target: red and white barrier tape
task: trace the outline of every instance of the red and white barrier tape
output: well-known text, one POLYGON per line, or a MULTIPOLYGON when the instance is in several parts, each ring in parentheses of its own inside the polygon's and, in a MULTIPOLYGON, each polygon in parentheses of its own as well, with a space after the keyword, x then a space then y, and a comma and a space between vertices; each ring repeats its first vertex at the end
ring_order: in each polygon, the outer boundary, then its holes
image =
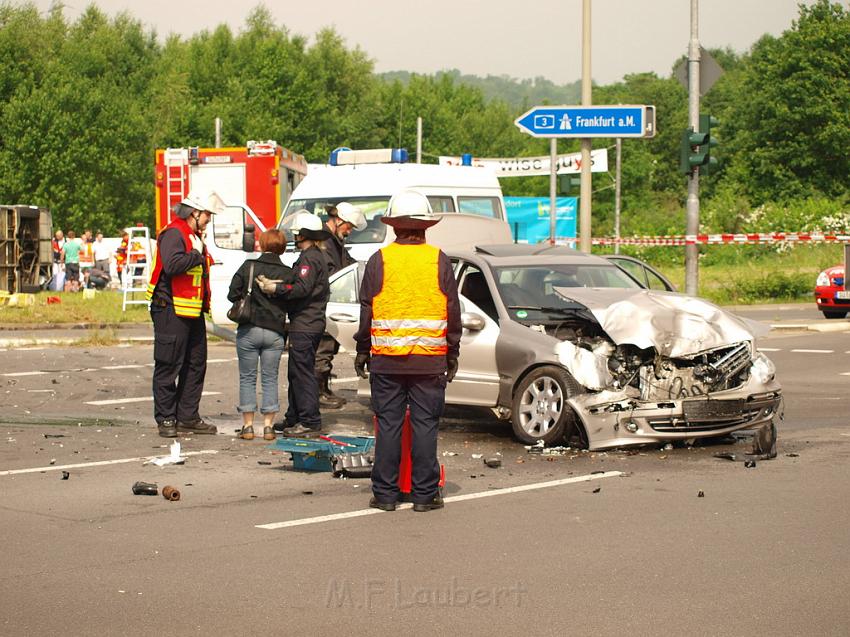
POLYGON ((850 234, 828 234, 816 232, 807 233, 801 232, 790 233, 782 232, 768 233, 720 234, 679 235, 657 236, 627 237, 622 238, 602 237, 592 239, 592 245, 618 245, 668 246, 703 245, 714 245, 718 244, 737 245, 771 244, 776 243, 850 243, 850 234))

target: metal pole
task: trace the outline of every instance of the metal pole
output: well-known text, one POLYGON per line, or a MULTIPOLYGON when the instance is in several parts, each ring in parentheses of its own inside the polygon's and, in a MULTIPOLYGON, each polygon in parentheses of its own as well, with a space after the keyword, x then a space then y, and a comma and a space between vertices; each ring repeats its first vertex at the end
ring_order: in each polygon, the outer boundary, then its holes
POLYGON ((416 154, 416 163, 421 165, 422 147, 422 118, 417 116, 417 131, 416 154))
MULTIPOLYGON (((698 34, 698 0, 691 0, 690 38, 688 55, 689 85, 689 124, 696 132, 699 128, 699 91, 700 53, 698 34)), ((697 166, 691 170, 688 179, 688 190, 686 210, 686 235, 696 236, 699 230, 699 170, 697 166)), ((689 295, 698 295, 699 286, 698 273, 698 263, 699 247, 695 244, 685 245, 685 293, 689 295)))
MULTIPOLYGON (((580 211, 580 250, 589 254, 591 250, 591 191, 592 187, 591 174, 591 156, 592 140, 588 138, 582 138, 581 146, 580 211)), ((588 106, 592 105, 591 88, 591 4, 590 0, 583 0, 582 47, 582 106, 588 106)))
MULTIPOLYGON (((614 233, 615 239, 619 240, 620 236, 621 195, 621 162, 622 138, 616 138, 615 186, 615 206, 614 233)), ((620 244, 615 242, 615 254, 619 254, 620 250, 620 244)))
POLYGON ((222 123, 220 118, 216 116, 215 121, 215 148, 221 148, 221 125, 222 123))
POLYGON ((550 244, 555 244, 556 228, 556 195, 557 167, 557 141, 554 137, 550 139, 550 227, 549 240, 550 244))

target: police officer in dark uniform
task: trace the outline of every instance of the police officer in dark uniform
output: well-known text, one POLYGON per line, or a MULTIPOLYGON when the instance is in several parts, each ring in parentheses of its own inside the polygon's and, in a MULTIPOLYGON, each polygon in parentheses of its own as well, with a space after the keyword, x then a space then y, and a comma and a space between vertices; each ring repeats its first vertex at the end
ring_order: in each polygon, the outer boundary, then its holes
POLYGON ((356 373, 365 379, 368 365, 373 409, 377 418, 376 447, 372 475, 372 507, 387 511, 395 510, 399 494, 398 483, 401 452, 401 433, 406 411, 409 407, 412 430, 412 461, 411 496, 415 511, 422 512, 443 507, 443 501, 439 491, 440 470, 437 455, 438 422, 444 407, 446 386, 456 374, 462 328, 457 287, 450 260, 441 250, 425 243, 425 229, 437 223, 426 197, 419 192, 405 191, 395 196, 390 205, 390 215, 380 219, 393 227, 397 240, 372 256, 367 263, 360 291, 361 311, 357 340, 356 373))
POLYGON ((201 238, 212 214, 223 209, 224 203, 214 191, 193 191, 177 205, 175 218, 158 235, 155 263, 147 291, 155 337, 153 382, 154 414, 160 437, 176 437, 179 433, 216 434, 216 427, 203 421, 198 413, 206 371, 207 345, 205 324, 203 314, 210 312, 209 266, 212 261, 201 238))
POLYGON ((255 279, 262 291, 271 296, 284 295, 289 302, 288 406, 283 423, 274 424, 275 430, 291 437, 313 437, 321 434, 321 418, 319 410, 318 389, 314 372, 316 351, 325 328, 325 312, 329 296, 328 273, 326 258, 320 243, 330 238, 318 216, 304 210, 297 212, 289 229, 301 254, 293 266, 293 278, 291 283, 269 279, 262 274, 255 279))
MULTIPOLYGON (((329 276, 342 269, 356 262, 345 248, 345 241, 353 230, 361 231, 366 228, 367 222, 361 210, 347 202, 342 202, 334 206, 327 207, 328 219, 323 227, 331 236, 323 245, 327 259, 329 276)), ((319 401, 320 407, 334 409, 341 408, 347 402, 342 396, 333 393, 330 387, 330 382, 333 366, 333 357, 338 353, 340 345, 330 334, 324 333, 317 348, 315 370, 319 391, 319 401)))

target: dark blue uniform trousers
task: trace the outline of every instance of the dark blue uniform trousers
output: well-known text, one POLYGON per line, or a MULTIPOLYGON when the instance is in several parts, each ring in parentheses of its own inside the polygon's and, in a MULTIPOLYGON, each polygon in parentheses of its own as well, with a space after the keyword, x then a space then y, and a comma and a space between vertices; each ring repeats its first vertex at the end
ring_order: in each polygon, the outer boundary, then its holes
POLYGON ((288 350, 288 406, 285 416, 286 426, 293 426, 299 423, 306 427, 317 429, 321 429, 321 418, 319 410, 319 402, 318 389, 314 369, 317 348, 323 333, 290 332, 288 350))
POLYGON ((399 496, 398 482, 401 453, 401 433, 406 410, 409 405, 412 430, 412 461, 411 500, 415 503, 427 503, 438 494, 440 471, 437 455, 437 443, 438 425, 445 403, 446 378, 444 374, 430 375, 390 374, 370 373, 371 401, 378 423, 374 463, 371 476, 373 494, 380 502, 396 502, 399 496))

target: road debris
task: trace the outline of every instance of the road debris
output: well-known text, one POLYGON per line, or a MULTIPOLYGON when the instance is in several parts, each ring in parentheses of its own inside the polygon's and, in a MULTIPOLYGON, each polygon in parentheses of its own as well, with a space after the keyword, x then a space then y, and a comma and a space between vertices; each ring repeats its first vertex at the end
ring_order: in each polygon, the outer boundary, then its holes
POLYGON ((704 498, 705 496, 704 491, 700 490, 699 489, 697 496, 699 498, 704 498))
POLYGON ((259 460, 257 461, 258 465, 271 465, 272 463, 271 461, 265 460, 259 460))
POLYGON ((176 501, 180 500, 181 496, 180 491, 172 486, 165 486, 162 490, 162 496, 167 500, 172 501, 176 501))
POLYGON ((712 455, 716 458, 732 461, 737 461, 737 454, 730 452, 717 452, 712 455))
POLYGON ((747 468, 756 468, 757 465, 756 460, 746 460, 744 463, 744 467, 747 468))
POLYGON ((181 456, 181 447, 180 442, 176 441, 170 445, 170 455, 158 457, 147 461, 145 464, 153 464, 157 466, 163 466, 171 464, 185 464, 185 458, 181 456))
POLYGON ((799 454, 795 453, 788 453, 787 452, 786 457, 794 458, 799 457, 799 454))
POLYGON ((70 473, 67 471, 63 471, 61 476, 61 480, 68 480, 70 476, 70 473))
POLYGON ((459 453, 448 451, 443 451, 442 454, 442 456, 446 457, 447 456, 457 456, 458 454, 459 453))
POLYGON ((156 496, 158 493, 158 485, 154 483, 149 483, 141 481, 138 481, 133 484, 132 489, 132 493, 135 495, 143 495, 156 496))
POLYGON ((498 468, 502 466, 502 462, 500 458, 495 457, 491 457, 484 460, 485 465, 491 468, 498 468))
POLYGON ((62 438, 66 437, 65 434, 50 434, 45 433, 43 436, 45 438, 62 438))
POLYGON ((479 459, 483 458, 483 454, 477 453, 475 454, 471 454, 471 458, 474 459, 479 459))
POLYGON ((595 494, 601 492, 601 487, 597 487, 591 492, 595 494))

